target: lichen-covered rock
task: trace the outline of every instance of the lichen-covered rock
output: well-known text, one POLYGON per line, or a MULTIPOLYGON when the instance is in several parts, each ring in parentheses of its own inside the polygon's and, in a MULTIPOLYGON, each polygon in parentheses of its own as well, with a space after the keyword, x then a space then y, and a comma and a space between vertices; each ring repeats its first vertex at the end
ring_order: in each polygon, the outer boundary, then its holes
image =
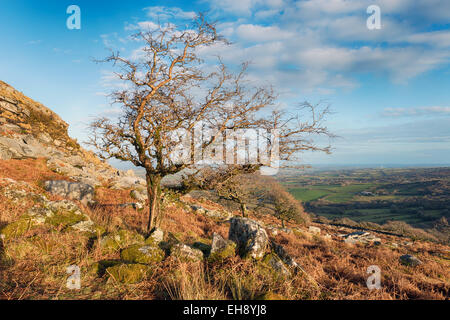
POLYGON ((86 215, 71 201, 64 200, 62 201, 45 201, 42 207, 33 207, 29 210, 17 220, 5 226, 0 230, 0 234, 3 234, 3 238, 8 239, 22 236, 28 231, 37 226, 45 224, 55 227, 59 227, 64 228, 75 225, 83 221, 89 221, 89 217, 86 215))
POLYGON ((25 233, 34 228, 34 227, 43 223, 29 216, 25 215, 18 220, 8 224, 0 229, 0 238, 7 240, 18 237, 23 236, 25 233))
POLYGON ((289 270, 285 265, 281 259, 282 258, 278 257, 275 253, 270 253, 265 256, 261 262, 265 265, 267 266, 278 275, 285 276, 290 276, 291 274, 289 270))
POLYGON ((164 237, 164 232, 163 230, 159 228, 155 228, 150 235, 145 241, 146 244, 158 244, 163 241, 164 237))
POLYGON ((295 272, 297 272, 299 268, 300 268, 298 264, 288 253, 283 246, 272 241, 271 246, 273 251, 283 262, 285 264, 289 267, 294 269, 295 272))
POLYGON ((135 244, 144 244, 145 240, 143 236, 135 232, 126 229, 122 229, 118 231, 107 235, 102 238, 99 243, 102 253, 109 253, 116 252, 120 250, 135 244))
POLYGON ((421 261, 416 257, 412 255, 407 254, 401 256, 400 259, 401 264, 412 267, 415 267, 422 264, 422 261, 421 261))
POLYGON ((235 217, 230 220, 229 239, 236 242, 240 255, 245 258, 248 257, 258 260, 263 258, 268 246, 269 238, 264 228, 257 222, 247 218, 235 217))
POLYGON ((93 237, 102 235, 106 232, 105 228, 96 224, 93 221, 89 220, 87 221, 82 221, 71 226, 70 228, 74 230, 93 237))
POLYGON ((128 262, 144 264, 152 264, 160 262, 164 259, 165 255, 164 251, 155 245, 133 245, 121 251, 121 259, 128 262))
POLYGON ((61 180, 59 181, 45 181, 45 189, 51 193, 57 195, 73 200, 79 200, 85 204, 91 203, 93 201, 94 193, 94 188, 90 185, 84 183, 74 182, 70 182, 61 180))
POLYGON ((46 216, 45 223, 65 228, 76 224, 82 221, 86 221, 90 220, 88 216, 84 214, 76 204, 71 201, 65 200, 60 201, 50 201, 45 203, 43 210, 40 211, 42 215, 46 216))
POLYGON ((103 260, 96 262, 90 266, 89 271, 94 274, 100 277, 102 277, 105 273, 107 268, 108 268, 124 263, 120 260, 103 260))
POLYGON ((193 248, 187 245, 179 243, 179 244, 174 245, 171 249, 171 256, 178 260, 188 262, 194 262, 201 261, 203 258, 203 253, 201 250, 193 248))
POLYGON ((214 262, 219 262, 236 255, 236 243, 232 241, 223 239, 223 237, 214 232, 212 241, 210 254, 207 261, 214 262))
POLYGON ((114 280, 125 284, 134 284, 144 280, 151 270, 148 266, 140 264, 119 264, 106 269, 106 273, 114 280))

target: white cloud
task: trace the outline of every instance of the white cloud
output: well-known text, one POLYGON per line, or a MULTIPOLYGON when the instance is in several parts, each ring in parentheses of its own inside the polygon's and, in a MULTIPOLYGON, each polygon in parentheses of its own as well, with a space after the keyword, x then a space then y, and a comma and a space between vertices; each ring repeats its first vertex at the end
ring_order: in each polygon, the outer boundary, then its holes
MULTIPOLYGON (((367 8, 373 2, 366 0, 304 0, 300 1, 266 0, 204 0, 209 3, 219 21, 224 16, 228 17, 233 13, 233 19, 218 24, 219 32, 234 42, 232 46, 216 46, 199 49, 202 56, 208 60, 220 55, 227 64, 236 64, 246 60, 253 63, 250 69, 252 78, 267 81, 271 81, 280 88, 315 90, 325 93, 344 88, 351 89, 359 86, 356 79, 361 74, 372 73, 388 77, 394 83, 404 83, 421 74, 438 68, 449 63, 450 57, 450 32, 446 30, 434 31, 427 31, 427 21, 433 18, 439 19, 443 12, 450 12, 450 1, 436 0, 380 0, 376 2, 381 7, 382 21, 382 29, 373 31, 366 28, 367 8)), ((155 6, 144 9, 151 21, 142 21, 125 27, 130 30, 156 28, 158 20, 162 23, 193 17, 194 13, 177 8, 155 6)), ((109 42, 110 38, 104 38, 104 42, 109 42)))
POLYGON ((395 118, 402 117, 423 116, 450 115, 450 107, 442 106, 425 106, 427 107, 404 108, 385 108, 382 113, 382 116, 387 117, 397 117, 395 118))
POLYGON ((237 28, 236 32, 239 37, 243 40, 248 41, 258 41, 262 42, 269 41, 291 39, 295 35, 290 32, 285 30, 281 30, 278 26, 263 26, 251 24, 242 24, 237 28))
POLYGON ((175 7, 155 6, 151 6, 153 7, 148 7, 144 9, 146 12, 148 17, 152 18, 156 21, 162 21, 170 19, 187 19, 192 20, 196 15, 196 13, 192 11, 183 11, 182 9, 175 7))

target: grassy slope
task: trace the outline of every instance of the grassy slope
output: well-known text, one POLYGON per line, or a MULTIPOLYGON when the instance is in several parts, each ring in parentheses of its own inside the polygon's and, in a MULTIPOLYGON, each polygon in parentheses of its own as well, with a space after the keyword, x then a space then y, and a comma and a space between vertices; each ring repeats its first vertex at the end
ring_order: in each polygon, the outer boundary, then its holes
MULTIPOLYGON (((95 261, 118 258, 118 254, 103 254, 84 237, 74 233, 37 230, 23 238, 4 242, 4 254, 14 259, 14 265, 0 264, 0 299, 170 299, 226 299, 241 298, 252 299, 270 292, 288 299, 441 299, 448 297, 450 284, 448 247, 425 242, 417 242, 411 247, 393 249, 388 246, 366 247, 361 245, 349 246, 334 236, 330 242, 321 237, 309 235, 304 226, 297 226, 290 224, 290 228, 298 227, 300 231, 289 234, 281 232, 275 237, 303 267, 308 275, 300 274, 289 279, 278 278, 260 271, 254 264, 237 257, 220 264, 179 264, 169 259, 155 266, 154 273, 138 284, 126 285, 108 281, 106 276, 100 278, 89 273, 89 268, 95 261), (72 264, 80 265, 82 274, 82 290, 72 291, 65 286, 67 280, 66 267, 72 264), (366 287, 366 268, 371 265, 379 265, 382 271, 382 289, 370 291, 366 287), (425 263, 415 269, 399 265, 399 256, 406 253, 415 254, 425 263)), ((165 208, 166 217, 162 227, 166 232, 171 232, 184 242, 191 244, 198 241, 209 242, 215 231, 227 237, 228 225, 191 212, 176 201, 165 208)), ((145 227, 146 213, 128 209, 106 206, 93 209, 83 208, 95 222, 104 226, 111 232, 120 228, 126 228, 140 232, 145 227)), ((28 160, 26 162, 0 161, 0 176, 31 182, 36 192, 45 193, 41 186, 43 180, 50 176, 58 178, 38 161, 28 160)), ((14 221, 33 204, 30 200, 17 205, 0 195, 0 224, 14 221)), ((101 188, 96 191, 99 204, 107 204, 132 202, 128 192, 101 188)), ((347 231, 321 225, 322 233, 338 234, 347 231)), ((383 243, 399 242, 404 240, 383 235, 383 243)), ((268 224, 276 224, 275 220, 269 217, 254 217, 268 224)), ((206 202, 204 206, 217 207, 216 203, 206 202)))

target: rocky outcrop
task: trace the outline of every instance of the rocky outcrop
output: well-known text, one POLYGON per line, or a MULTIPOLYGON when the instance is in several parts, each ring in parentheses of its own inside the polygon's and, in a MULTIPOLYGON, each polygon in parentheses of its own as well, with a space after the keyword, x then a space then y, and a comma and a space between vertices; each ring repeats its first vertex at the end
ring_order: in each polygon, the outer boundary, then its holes
POLYGON ((34 206, 30 208, 16 220, 2 227, 0 231, 2 238, 15 238, 23 236, 25 233, 40 226, 45 226, 49 228, 70 229, 79 232, 85 233, 90 236, 100 235, 104 233, 104 230, 93 222, 88 215, 83 212, 77 204, 70 200, 54 201, 50 201, 43 195, 33 192, 33 186, 25 182, 18 182, 12 179, 0 179, 0 182, 7 182, 6 186, 0 188, 0 192, 10 201, 20 206, 25 199, 33 200, 34 206))
POLYGON ((379 244, 381 243, 381 239, 368 232, 362 231, 359 231, 351 233, 342 235, 339 235, 344 238, 344 242, 350 244, 357 244, 355 243, 368 244, 372 243, 375 244, 379 244))
POLYGON ((263 258, 269 243, 268 235, 262 225, 256 221, 246 218, 235 217, 230 220, 229 239, 236 242, 239 252, 242 257, 250 257, 257 260, 263 258))
POLYGON ((41 104, 27 97, 4 82, 0 81, 0 160, 19 159, 30 159, 43 158, 47 159, 47 166, 53 171, 69 177, 75 181, 88 184, 94 187, 104 185, 119 189, 125 189, 134 188, 138 185, 145 186, 145 180, 135 176, 132 171, 125 172, 114 169, 107 163, 102 161, 91 152, 84 150, 77 142, 68 135, 68 124, 61 119, 57 114, 41 104))
POLYGON ((46 191, 50 192, 50 193, 64 197, 73 200, 78 200, 86 205, 93 202, 94 192, 94 188, 87 184, 70 182, 61 180, 59 181, 45 181, 45 187, 46 191))
POLYGON ((236 252, 236 243, 230 240, 226 240, 221 236, 217 233, 214 232, 211 247, 210 254, 207 261, 213 262, 222 261, 228 258, 235 256, 236 252))

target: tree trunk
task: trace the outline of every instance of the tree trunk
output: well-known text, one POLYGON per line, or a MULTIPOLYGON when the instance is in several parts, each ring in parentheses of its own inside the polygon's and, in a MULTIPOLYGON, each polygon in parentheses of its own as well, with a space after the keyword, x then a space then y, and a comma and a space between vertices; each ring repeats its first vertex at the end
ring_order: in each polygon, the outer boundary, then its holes
POLYGON ((240 206, 241 206, 241 210, 243 217, 248 217, 248 211, 247 207, 245 203, 241 203, 240 206))
POLYGON ((282 221, 282 228, 285 228, 285 222, 282 218, 281 223, 282 221))
POLYGON ((147 232, 150 232, 155 226, 155 219, 159 216, 160 206, 161 189, 160 186, 161 178, 157 176, 149 174, 146 174, 147 190, 148 197, 149 201, 149 214, 147 228, 147 232))

